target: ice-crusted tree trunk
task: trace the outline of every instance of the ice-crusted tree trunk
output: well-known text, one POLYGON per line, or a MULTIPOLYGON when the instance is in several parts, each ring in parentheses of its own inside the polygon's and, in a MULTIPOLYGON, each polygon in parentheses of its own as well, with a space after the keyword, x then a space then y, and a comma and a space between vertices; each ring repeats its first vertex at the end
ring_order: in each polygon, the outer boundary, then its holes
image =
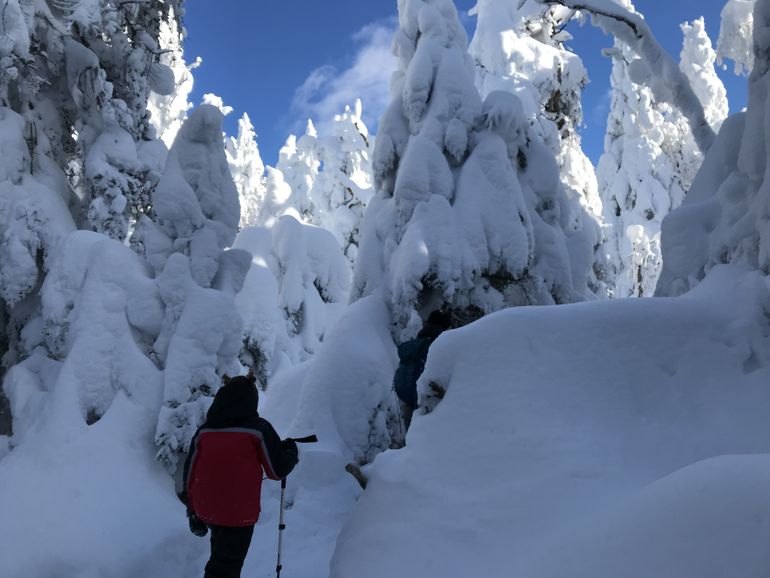
POLYGON ((533 133, 553 151, 558 160, 561 177, 569 202, 564 208, 570 223, 565 229, 568 235, 582 237, 595 248, 595 258, 589 281, 590 288, 596 295, 607 296, 608 266, 602 228, 602 207, 594 167, 582 150, 580 134, 577 129, 583 119, 581 99, 584 86, 588 83, 588 75, 579 57, 565 48, 563 42, 571 37, 563 28, 574 15, 574 11, 564 7, 546 6, 533 0, 480 0, 472 11, 477 17, 477 27, 469 49, 477 65, 477 81, 482 97, 495 90, 512 91, 521 99, 533 133))
POLYGON ((393 45, 400 66, 392 85, 393 99, 381 122, 373 162, 377 194, 367 209, 362 228, 362 244, 355 275, 354 298, 380 293, 389 304, 397 338, 412 336, 422 324, 422 317, 435 308, 451 310, 456 317, 465 321, 507 306, 568 302, 584 298, 580 284, 592 262, 590 254, 573 254, 562 226, 564 199, 555 155, 538 139, 527 139, 527 121, 520 100, 510 92, 494 91, 482 101, 474 83, 474 65, 467 51, 467 37, 450 0, 402 0, 399 4, 400 27, 393 45))
POLYGON ((237 137, 229 137, 226 141, 226 151, 231 173, 239 195, 241 211, 240 228, 257 225, 260 211, 265 202, 266 191, 265 176, 265 166, 260 155, 256 140, 256 133, 248 116, 245 112, 239 120, 237 137))
POLYGON ((372 170, 370 157, 371 145, 368 130, 362 119, 362 108, 361 101, 357 100, 353 109, 347 106, 344 113, 335 117, 328 136, 320 140, 320 159, 324 167, 315 182, 311 193, 316 209, 318 225, 332 231, 351 264, 355 263, 360 242, 360 225, 365 209, 373 194, 372 170))
POLYGON ((668 216, 663 225, 663 245, 664 267, 657 289, 657 294, 670 296, 682 294, 697 285, 716 265, 729 263, 741 264, 770 275, 770 183, 767 178, 770 118, 768 114, 768 83, 770 79, 770 0, 757 0, 753 13, 754 35, 753 45, 754 65, 749 80, 749 102, 746 112, 734 115, 725 122, 717 140, 707 156, 683 205, 668 216))

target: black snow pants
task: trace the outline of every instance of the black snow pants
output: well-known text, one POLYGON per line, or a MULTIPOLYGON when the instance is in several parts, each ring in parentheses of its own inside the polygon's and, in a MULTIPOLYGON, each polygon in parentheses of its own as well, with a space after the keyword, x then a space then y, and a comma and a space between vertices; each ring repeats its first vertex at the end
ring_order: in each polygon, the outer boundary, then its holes
POLYGON ((211 556, 205 568, 204 578, 240 578, 242 567, 248 551, 255 526, 237 527, 210 526, 211 534, 211 556))

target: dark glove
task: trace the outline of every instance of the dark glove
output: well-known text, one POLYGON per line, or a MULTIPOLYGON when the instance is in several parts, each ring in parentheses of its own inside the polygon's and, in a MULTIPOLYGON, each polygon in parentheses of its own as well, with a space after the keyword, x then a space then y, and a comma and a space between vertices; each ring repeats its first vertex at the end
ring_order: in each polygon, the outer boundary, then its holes
POLYGON ((190 531, 195 535, 199 537, 204 537, 208 532, 208 526, 202 521, 198 518, 192 510, 188 509, 187 514, 190 531))
POLYGON ((291 463, 292 467, 298 463, 298 450, 297 445, 295 441, 290 439, 281 441, 283 454, 285 458, 287 463, 291 463))

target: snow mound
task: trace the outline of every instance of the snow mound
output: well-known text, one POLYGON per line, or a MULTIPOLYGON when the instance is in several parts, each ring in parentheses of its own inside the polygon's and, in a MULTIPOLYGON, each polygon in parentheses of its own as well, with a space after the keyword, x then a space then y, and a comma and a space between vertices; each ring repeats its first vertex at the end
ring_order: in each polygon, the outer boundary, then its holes
POLYGON ((525 576, 529 577, 716 576, 766 577, 770 571, 766 550, 770 515, 765 492, 770 465, 766 456, 706 460, 723 455, 768 453, 770 397, 768 339, 758 326, 766 291, 761 275, 725 266, 715 270, 697 290, 677 299, 630 300, 539 308, 517 308, 494 314, 462 329, 443 334, 433 347, 419 387, 424 415, 415 415, 404 450, 383 453, 373 464, 370 483, 339 538, 331 569, 333 578, 360 576, 364 567, 368 578, 398 575, 408 577, 525 576))
POLYGON ((137 429, 152 432, 156 415, 136 405, 121 392, 101 421, 90 427, 66 428, 43 427, 25 440, 24 448, 13 451, 0 462, 0 507, 7 522, 0 527, 0 574, 5 578, 107 577, 117 578, 194 575, 187 561, 196 548, 195 538, 186 531, 183 508, 174 495, 173 482, 161 465, 152 460, 153 440, 151 435, 136 436, 137 429))
POLYGON ((766 545, 770 539, 770 503, 766 498, 767 488, 770 483, 770 455, 724 456, 703 461, 683 469, 649 486, 621 507, 605 516, 598 516, 594 524, 545 564, 539 576, 562 577, 564 568, 570 568, 572 578, 594 578, 598 576, 677 578, 685 576, 766 576, 768 571, 766 545))

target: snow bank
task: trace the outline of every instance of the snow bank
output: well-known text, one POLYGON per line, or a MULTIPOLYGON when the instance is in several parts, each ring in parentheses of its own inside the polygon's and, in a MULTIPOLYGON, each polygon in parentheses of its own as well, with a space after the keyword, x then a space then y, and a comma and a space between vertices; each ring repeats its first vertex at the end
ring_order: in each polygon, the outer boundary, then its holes
POLYGON ((767 290, 760 276, 737 268, 718 268, 698 290, 682 298, 585 304, 545 308, 519 308, 497 313, 465 328, 442 335, 432 349, 420 386, 421 403, 433 412, 414 417, 404 450, 383 453, 373 464, 371 482, 339 538, 330 573, 335 578, 366 576, 462 577, 471 576, 723 576, 762 578, 770 572, 765 546, 770 536, 770 509, 765 495, 770 469, 768 457, 725 458, 697 464, 719 455, 767 453, 770 436, 770 362, 767 339, 758 323, 767 290), (433 388, 447 392, 439 403, 433 388))
POLYGON ((623 576, 629 578, 642 578, 652 576, 660 578, 703 577, 753 577, 766 576, 769 568, 766 545, 770 535, 770 503, 767 499, 767 488, 770 483, 770 455, 754 455, 750 456, 724 456, 696 463, 654 483, 637 494, 616 510, 596 516, 594 524, 573 540, 556 548, 552 557, 545 561, 538 576, 563 577, 565 568, 570 568, 572 578, 595 578, 599 576, 623 576))
POLYGON ((164 469, 152 459, 154 451, 152 436, 156 415, 135 404, 121 392, 101 421, 92 426, 66 427, 47 425, 45 421, 25 439, 25 443, 0 461, 0 509, 6 522, 0 529, 0 575, 9 578, 52 578, 65 576, 127 578, 139 576, 189 576, 194 574, 186 569, 186 561, 196 546, 193 536, 186 532, 183 508, 175 498, 173 482, 164 469), (137 431, 151 432, 137 436, 137 431))

